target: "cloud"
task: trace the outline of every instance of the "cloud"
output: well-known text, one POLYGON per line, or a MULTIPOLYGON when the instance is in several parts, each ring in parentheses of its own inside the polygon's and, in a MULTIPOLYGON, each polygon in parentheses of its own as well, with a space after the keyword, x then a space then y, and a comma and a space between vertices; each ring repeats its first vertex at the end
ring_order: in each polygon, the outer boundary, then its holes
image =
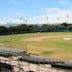
POLYGON ((52 13, 60 11, 60 9, 58 8, 45 8, 45 12, 48 13, 52 13))
POLYGON ((67 5, 67 0, 60 0, 59 3, 63 5, 67 5))
MULTIPOLYGON (((41 23, 47 23, 48 22, 48 23, 62 23, 62 22, 67 22, 68 21, 69 23, 72 23, 72 9, 60 9, 60 8, 46 8, 44 9, 44 14, 39 16, 32 17, 30 18, 29 22, 32 22, 32 23, 38 23, 41 24, 41 23), (67 18, 67 15, 69 15, 69 17, 67 18), (48 19, 47 19, 48 16, 48 19), (67 20, 68 19, 68 20, 67 20)), ((43 10, 42 10, 43 13, 43 10)))
MULTIPOLYGON (((42 12, 43 14, 39 15, 39 16, 30 17, 29 19, 27 19, 27 23, 30 23, 30 24, 43 24, 43 23, 50 23, 51 24, 51 23, 63 23, 63 22, 67 22, 68 21, 69 23, 72 23, 72 9, 60 9, 60 8, 52 8, 52 7, 51 8, 46 8, 42 10, 42 12), (67 18, 67 15, 69 15, 69 17, 67 18), (48 16, 48 19, 47 19, 48 16), (68 20, 67 20, 68 19, 68 20)), ((11 19, 11 21, 12 23, 20 23, 20 22, 23 23, 23 22, 26 23, 25 21, 26 19, 11 19)), ((4 23, 10 21, 10 20, 0 20, 0 23, 3 23, 4 22, 4 23)), ((23 15, 21 12, 18 12, 17 10, 16 15, 20 16, 23 15)))
POLYGON ((23 14, 20 12, 16 12, 17 17, 18 16, 22 16, 23 14))
POLYGON ((57 2, 63 5, 71 6, 71 0, 60 0, 57 2))

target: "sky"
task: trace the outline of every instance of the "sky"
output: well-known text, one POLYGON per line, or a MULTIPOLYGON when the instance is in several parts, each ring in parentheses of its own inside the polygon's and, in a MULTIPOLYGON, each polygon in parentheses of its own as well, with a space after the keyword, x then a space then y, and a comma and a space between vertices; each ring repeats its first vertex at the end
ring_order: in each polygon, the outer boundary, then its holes
POLYGON ((8 23, 12 22, 10 23, 22 22, 26 22, 26 18, 27 19, 27 23, 40 23, 38 24, 45 23, 58 23, 67 22, 71 23, 72 21, 72 0, 0 0, 0 24, 8 23))

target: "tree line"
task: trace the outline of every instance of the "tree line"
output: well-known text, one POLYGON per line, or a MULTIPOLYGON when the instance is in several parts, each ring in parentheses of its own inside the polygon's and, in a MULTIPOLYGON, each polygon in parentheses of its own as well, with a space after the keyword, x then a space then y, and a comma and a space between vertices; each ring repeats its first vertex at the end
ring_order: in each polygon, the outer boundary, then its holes
POLYGON ((72 32, 72 24, 64 23, 60 24, 52 24, 54 25, 50 24, 44 24, 40 25, 36 24, 32 24, 28 25, 29 24, 23 24, 16 26, 4 27, 6 26, 0 26, 0 35, 11 34, 16 34, 29 33, 42 32, 72 32))

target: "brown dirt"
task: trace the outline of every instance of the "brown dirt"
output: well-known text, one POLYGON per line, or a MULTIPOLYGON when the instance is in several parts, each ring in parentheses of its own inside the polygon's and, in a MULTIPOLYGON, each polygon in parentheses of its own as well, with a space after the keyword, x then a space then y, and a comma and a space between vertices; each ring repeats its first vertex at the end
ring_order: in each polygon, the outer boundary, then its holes
POLYGON ((67 37, 72 37, 69 35, 65 35, 61 36, 45 36, 35 37, 24 39, 20 40, 23 41, 28 41, 39 42, 43 41, 49 38, 53 38, 60 37, 64 38, 67 37))
POLYGON ((48 36, 44 36, 42 37, 35 37, 24 39, 21 41, 32 41, 39 42, 44 40, 48 38, 48 36))

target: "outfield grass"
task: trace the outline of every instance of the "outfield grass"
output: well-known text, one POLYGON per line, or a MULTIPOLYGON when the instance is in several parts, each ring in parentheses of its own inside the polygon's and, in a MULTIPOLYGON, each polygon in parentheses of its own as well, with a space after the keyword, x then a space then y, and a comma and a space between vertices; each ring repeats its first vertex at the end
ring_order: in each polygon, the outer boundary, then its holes
POLYGON ((56 58, 68 59, 72 59, 72 40, 64 40, 64 38, 68 38, 68 37, 72 38, 72 33, 67 32, 63 33, 65 32, 61 33, 36 33, 24 34, 10 35, 0 36, 0 44, 3 45, 14 47, 21 48, 25 48, 26 49, 27 47, 28 53, 30 53, 37 54, 45 57, 56 58), (43 37, 43 36, 47 36, 49 37, 44 40, 42 41, 27 41, 23 40, 26 39, 36 37, 43 37))

